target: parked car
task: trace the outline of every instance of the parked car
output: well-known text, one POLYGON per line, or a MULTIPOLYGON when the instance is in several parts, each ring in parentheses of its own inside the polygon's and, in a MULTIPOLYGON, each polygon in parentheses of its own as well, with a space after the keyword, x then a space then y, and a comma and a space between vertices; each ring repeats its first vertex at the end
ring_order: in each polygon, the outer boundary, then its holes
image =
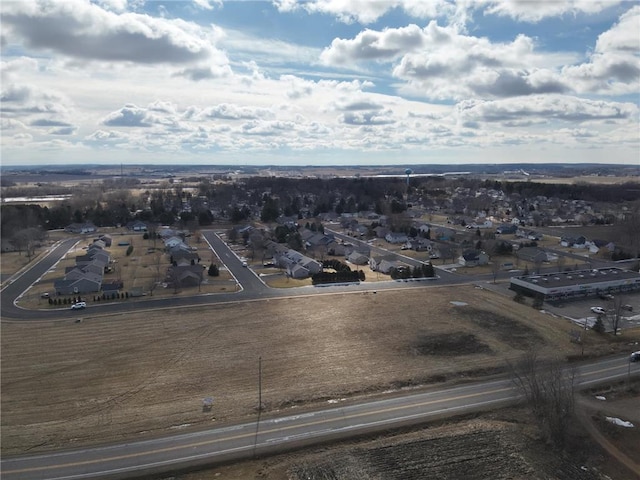
POLYGON ((595 307, 591 307, 591 312, 595 313, 599 315, 604 314, 606 313, 605 309, 599 306, 593 306, 595 307))
POLYGON ((86 308, 86 302, 82 301, 83 302, 78 302, 74 304, 72 304, 70 308, 73 310, 77 310, 86 308))
POLYGON ((632 362, 636 362, 640 361, 640 351, 636 351, 631 354, 630 357, 629 361, 632 362))
POLYGON ((599 293, 599 298, 603 300, 613 300, 614 298, 614 296, 610 294, 606 294, 602 293, 600 295, 599 293))
POLYGON ((626 304, 621 306, 622 310, 628 311, 632 312, 633 310, 633 309, 632 305, 626 304))
POLYGON ((46 299, 50 297, 50 294, 47 292, 45 292, 40 295, 41 298, 46 299))

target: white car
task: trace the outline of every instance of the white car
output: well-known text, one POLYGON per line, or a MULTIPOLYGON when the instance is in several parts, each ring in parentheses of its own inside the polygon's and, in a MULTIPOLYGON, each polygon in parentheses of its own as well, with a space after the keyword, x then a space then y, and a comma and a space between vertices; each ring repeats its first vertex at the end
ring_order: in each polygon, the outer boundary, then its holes
POLYGON ((86 302, 78 302, 74 304, 72 304, 70 308, 73 310, 77 310, 86 308, 86 302))
POLYGON ((605 309, 599 306, 593 306, 595 307, 591 307, 591 311, 599 315, 604 314, 606 313, 605 309))

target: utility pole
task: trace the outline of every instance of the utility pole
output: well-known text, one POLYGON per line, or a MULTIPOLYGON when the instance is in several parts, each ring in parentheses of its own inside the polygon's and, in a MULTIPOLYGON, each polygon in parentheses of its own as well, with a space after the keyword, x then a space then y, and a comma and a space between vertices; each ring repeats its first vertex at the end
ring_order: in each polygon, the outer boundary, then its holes
POLYGON ((259 360, 258 393, 258 400, 259 398, 258 407, 258 414, 257 419, 255 436, 254 443, 254 451, 253 455, 255 458, 256 454, 257 444, 260 418, 262 409, 262 385, 261 387, 262 381, 262 373, 261 360, 261 356, 259 356, 259 360))
POLYGON ((261 388, 262 380, 262 375, 261 360, 261 356, 259 356, 259 377, 258 381, 259 393, 259 398, 258 409, 259 413, 261 412, 262 408, 262 400, 261 402, 262 394, 262 386, 261 388))

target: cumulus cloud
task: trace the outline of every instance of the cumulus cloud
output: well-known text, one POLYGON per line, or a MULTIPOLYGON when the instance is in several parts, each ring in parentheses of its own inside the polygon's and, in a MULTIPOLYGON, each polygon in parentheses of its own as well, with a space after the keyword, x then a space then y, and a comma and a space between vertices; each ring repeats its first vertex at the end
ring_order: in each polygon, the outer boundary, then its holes
POLYGON ((150 117, 146 109, 140 108, 133 104, 129 104, 115 112, 110 113, 107 117, 103 119, 102 123, 107 126, 122 127, 150 127, 154 123, 150 117))
POLYGON ((392 117, 392 113, 389 109, 382 111, 349 111, 344 113, 339 116, 339 122, 350 125, 386 125, 395 123, 395 121, 392 117))
POLYGON ((97 130, 84 138, 86 141, 103 143, 108 142, 121 142, 126 140, 126 137, 122 134, 118 132, 114 131, 97 130))
POLYGON ((222 0, 193 0, 194 4, 198 7, 207 10, 211 10, 215 7, 223 6, 222 5, 222 0))
POLYGON ((67 0, 63 2, 36 1, 29 2, 8 2, 3 8, 3 25, 12 39, 20 39, 29 48, 60 53, 69 57, 85 60, 122 61, 146 64, 165 63, 185 64, 216 57, 220 63, 226 63, 226 57, 212 47, 211 38, 216 32, 207 32, 197 25, 178 19, 173 20, 128 12, 119 14, 81 0, 67 0))
POLYGON ((489 14, 510 17, 522 21, 533 22, 537 22, 545 18, 561 16, 567 14, 575 15, 580 13, 589 14, 595 14, 628 0, 574 0, 552 1, 510 0, 475 0, 475 4, 470 7, 484 7, 485 14, 489 14))
POLYGON ((422 29, 415 25, 380 31, 365 30, 351 40, 337 39, 323 52, 321 59, 324 63, 338 66, 373 60, 390 62, 400 59, 393 69, 394 76, 408 82, 407 91, 430 98, 443 99, 458 99, 471 95, 503 97, 544 93, 565 93, 570 89, 553 67, 565 59, 537 53, 534 40, 524 35, 519 35, 511 42, 493 43, 488 39, 461 34, 454 26, 440 27, 435 20, 422 29))
POLYGON ((575 85, 576 90, 581 93, 589 92, 621 94, 638 92, 640 88, 640 36, 637 29, 640 24, 640 6, 635 6, 620 17, 619 22, 610 29, 599 36, 593 53, 587 63, 563 68, 562 75, 570 82, 575 85))
POLYGON ((384 107, 382 104, 365 99, 361 99, 349 100, 342 99, 334 103, 335 109, 342 111, 350 111, 373 110, 380 110, 384 107))
POLYGON ((273 112, 269 109, 257 107, 247 107, 224 103, 203 110, 200 115, 205 117, 229 120, 242 120, 264 118, 269 118, 273 117, 273 112))
POLYGON ((0 94, 0 102, 2 105, 2 116, 20 116, 27 117, 34 114, 68 114, 68 107, 69 101, 60 94, 26 84, 9 84, 0 94))
POLYGON ((361 0, 307 0, 303 1, 289 0, 275 0, 274 3, 281 12, 288 12, 303 9, 310 13, 319 13, 333 15, 340 21, 348 24, 355 22, 366 24, 373 23, 392 10, 401 8, 407 14, 416 18, 433 18, 445 14, 452 14, 456 8, 446 0, 387 0, 383 1, 361 0))
POLYGON ((353 39, 334 39, 329 47, 323 51, 320 58, 323 63, 330 65, 348 65, 355 61, 378 60, 391 60, 407 52, 417 50, 425 44, 427 37, 417 25, 411 25, 400 28, 386 29, 380 32, 367 29, 359 34, 353 39))
POLYGON ((251 121, 242 125, 241 129, 243 134, 252 135, 268 136, 290 132, 295 130, 295 125, 293 122, 279 121, 251 121))

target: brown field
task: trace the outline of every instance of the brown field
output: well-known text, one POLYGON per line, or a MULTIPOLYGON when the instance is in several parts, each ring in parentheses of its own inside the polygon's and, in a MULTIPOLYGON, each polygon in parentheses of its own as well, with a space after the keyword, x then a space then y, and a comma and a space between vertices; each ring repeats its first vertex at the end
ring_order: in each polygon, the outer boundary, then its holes
MULTIPOLYGON (((469 286, 452 291, 444 287, 279 300, 244 304, 95 317, 87 310, 64 321, 29 324, 2 323, 2 402, 2 455, 11 455, 167 434, 254 419, 257 403, 257 358, 262 356, 264 397, 268 415, 324 406, 329 399, 342 398, 347 402, 392 390, 458 382, 501 371, 506 363, 528 349, 574 357, 580 355, 580 347, 569 342, 570 325, 501 296, 469 286), (213 412, 202 412, 202 398, 212 395, 216 400, 213 412), (450 301, 465 301, 467 306, 453 306, 450 301)), ((522 410, 510 409, 419 429, 407 434, 381 436, 259 460, 255 460, 174 477, 182 480, 229 479, 287 479, 291 480, 424 478, 425 472, 437 478, 602 479, 595 472, 604 472, 611 478, 630 479, 634 476, 613 461, 581 430, 579 454, 570 460, 549 450, 539 437, 531 418, 522 410)), ((157 277, 158 257, 164 270, 169 263, 141 234, 115 234, 111 253, 118 261, 115 275, 134 279, 129 285, 146 287, 157 277), (123 238, 135 245, 133 255, 126 257, 126 247, 116 245, 123 238)), ((635 459, 640 453, 640 435, 635 428, 618 431, 602 418, 640 409, 640 396, 623 396, 603 407, 591 399, 583 413, 584 421, 609 444, 635 459)), ((39 297, 83 249, 89 240, 84 241, 20 301, 22 306, 43 308, 47 303, 39 297)), ((640 332, 628 331, 617 341, 595 335, 587 335, 585 353, 592 356, 614 352, 640 339, 640 332)), ((256 270, 270 286, 283 288, 303 285, 311 281, 286 279, 278 269, 261 269, 256 270)), ((202 285, 201 292, 232 290, 236 285, 227 271, 221 269, 221 276, 202 285)), ((2 275, 12 274, 27 263, 24 255, 2 254, 2 275)), ((206 265, 216 260, 205 243, 192 238, 206 265)), ((363 268, 369 283, 390 278, 363 268)), ((490 266, 461 270, 469 274, 491 273, 490 266)), ((173 289, 159 286, 153 295, 176 295, 173 289)), ((511 261, 521 269, 526 263, 507 257, 493 261, 511 261)), ((197 287, 177 292, 185 296, 198 293, 197 287)), ((552 248, 558 239, 545 238, 552 248)), ((237 255, 248 255, 237 246, 237 255)))
MULTIPOLYGON (((570 325, 499 295, 470 287, 433 288, 333 295, 159 311, 91 317, 91 308, 64 321, 33 323, 2 323, 2 453, 13 454, 163 434, 182 428, 202 428, 252 418, 256 408, 258 356, 263 358, 263 397, 268 412, 286 412, 291 407, 324 405, 328 399, 360 396, 403 387, 463 379, 501 370, 507 359, 513 358, 532 345, 541 353, 579 354, 579 347, 570 343, 570 325), (213 412, 203 413, 201 400, 208 395, 217 399, 213 412), (438 346, 445 338, 449 345, 445 352, 438 346), (467 306, 453 306, 450 301, 465 301, 467 306)), ((587 354, 609 353, 618 347, 595 335, 589 338, 587 354)), ((620 342, 630 341, 634 333, 626 331, 620 342)))

